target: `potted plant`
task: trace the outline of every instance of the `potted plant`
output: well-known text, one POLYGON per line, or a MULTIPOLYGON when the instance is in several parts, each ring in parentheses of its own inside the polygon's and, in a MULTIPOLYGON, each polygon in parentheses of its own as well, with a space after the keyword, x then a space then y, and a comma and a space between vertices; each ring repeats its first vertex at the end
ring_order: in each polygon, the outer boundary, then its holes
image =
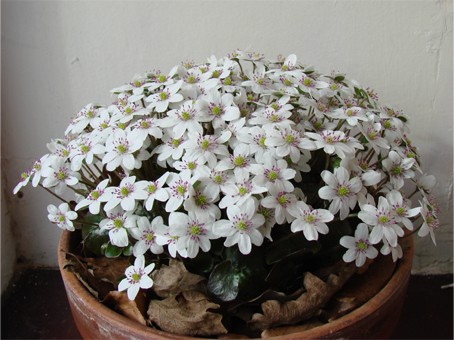
MULTIPOLYGON (((97 299, 148 327, 137 325, 139 331, 152 337, 211 336, 239 333, 249 336, 272 335, 276 327, 284 333, 302 330, 293 325, 307 324, 303 328, 323 329, 322 323, 334 324, 337 317, 346 325, 347 312, 357 317, 371 306, 359 307, 369 299, 374 307, 392 300, 384 291, 403 296, 411 267, 411 234, 430 235, 435 244, 434 231, 438 228, 437 206, 430 192, 435 182, 434 176, 423 174, 416 148, 408 137, 407 117, 400 111, 379 103, 376 93, 339 73, 325 75, 299 63, 295 54, 267 61, 261 54, 236 51, 221 59, 211 57, 202 65, 189 62, 176 66, 167 74, 156 70, 134 77, 131 82, 112 90, 115 99, 112 105, 87 104, 72 120, 63 138, 52 140, 48 145, 49 153, 40 158, 22 177, 14 193, 30 182, 35 187, 39 185, 61 200, 61 205, 48 205, 48 219, 66 231, 61 240, 60 266, 78 327, 95 317, 80 317, 85 301, 97 299), (366 284, 359 285, 375 267, 386 272, 373 292, 361 299, 342 292, 362 293, 366 284), (383 288, 393 273, 396 262, 404 256, 392 280, 394 287, 383 288)), ((93 309, 96 317, 115 319, 117 330, 127 338, 135 325, 98 303, 93 309)), ((84 336, 107 336, 106 328, 95 321, 96 332, 81 330, 84 336)), ((325 334, 308 333, 310 337, 341 336, 332 330, 325 334)))

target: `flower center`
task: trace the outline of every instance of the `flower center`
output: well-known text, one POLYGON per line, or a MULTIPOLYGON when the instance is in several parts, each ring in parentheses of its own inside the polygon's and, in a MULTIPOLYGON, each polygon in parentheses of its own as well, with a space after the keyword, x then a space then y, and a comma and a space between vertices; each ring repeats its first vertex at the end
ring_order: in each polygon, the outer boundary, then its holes
POLYGON ((312 79, 310 78, 306 78, 303 80, 303 84, 306 86, 311 86, 312 84, 312 79))
POLYGON ((82 145, 81 147, 81 151, 83 154, 87 154, 90 150, 89 146, 85 145, 82 145))
POLYGON ((348 188, 345 186, 341 186, 338 190, 338 196, 343 197, 348 196, 350 192, 348 188))
POLYGON ((162 101, 164 101, 168 99, 168 96, 166 92, 161 92, 159 96, 162 101))
POLYGON ((202 233, 202 228, 198 225, 195 224, 191 226, 189 231, 191 235, 196 236, 201 235, 202 233))
POLYGON ((401 175, 402 171, 401 167, 399 166, 394 166, 396 167, 392 168, 391 173, 396 176, 397 176, 401 175))
POLYGON ((152 194, 156 192, 157 188, 155 184, 152 184, 148 185, 148 189, 147 187, 148 192, 152 194))
POLYGON ((127 147, 121 144, 117 146, 117 149, 118 153, 123 154, 127 152, 127 147))
POLYGON ((285 139, 286 143, 291 144, 295 142, 295 137, 292 135, 290 134, 286 136, 285 139))
POLYGON ((114 228, 119 229, 123 227, 123 222, 120 218, 116 218, 113 222, 113 224, 114 228))
POLYGON ((65 172, 63 171, 59 171, 57 174, 57 179, 60 181, 62 181, 66 179, 66 177, 67 177, 65 172))
POLYGON ((234 161, 233 162, 234 165, 240 167, 246 166, 245 165, 246 161, 244 157, 240 155, 240 156, 235 157, 234 161))
POLYGON ((141 277, 141 275, 137 273, 133 273, 131 276, 132 280, 135 282, 139 282, 141 277))
POLYGON ((210 146, 210 142, 208 140, 204 139, 201 143, 200 145, 202 149, 207 150, 209 147, 210 146))
POLYGON ((277 197, 277 200, 280 205, 284 206, 288 204, 289 203, 289 199, 284 195, 281 195, 277 197))
POLYGON ((219 70, 215 70, 214 72, 213 70, 212 77, 214 78, 218 78, 221 74, 219 70))
POLYGON ((177 193, 182 196, 185 194, 186 190, 185 186, 183 185, 178 185, 176 189, 177 193))
POLYGON ((311 224, 312 223, 317 219, 312 215, 307 215, 305 218, 305 220, 306 222, 311 224))
POLYGON ((206 205, 207 204, 207 200, 206 196, 202 195, 197 195, 195 199, 196 203, 197 206, 202 207, 206 205))
POLYGON ((58 221, 61 223, 63 223, 65 220, 65 216, 63 215, 59 215, 58 217, 58 221))
POLYGON ((187 82, 191 84, 194 84, 196 82, 196 78, 192 75, 191 75, 187 78, 187 82))
POLYGON ((240 187, 239 190, 239 195, 242 196, 246 195, 248 193, 248 189, 245 187, 240 187))
POLYGON ((248 228, 248 224, 245 221, 241 220, 236 224, 236 227, 238 230, 243 231, 247 229, 248 228))
POLYGON ((384 224, 389 222, 389 218, 387 216, 383 215, 379 217, 378 220, 380 224, 384 224))
POLYGON ((216 116, 219 116, 221 113, 221 108, 217 106, 214 106, 212 109, 212 114, 216 116))
POLYGON ((126 187, 122 187, 120 190, 120 193, 122 197, 126 197, 130 194, 130 190, 126 187))
POLYGON ((179 139, 172 139, 171 143, 174 148, 180 147, 179 146, 181 142, 181 140, 179 139))
POLYGON ((405 214, 405 208, 403 207, 398 207, 396 210, 397 215, 402 216, 406 215, 405 214))
POLYGON ((150 126, 150 124, 146 121, 141 121, 140 126, 140 128, 144 129, 148 129, 150 126))
POLYGON ((279 177, 278 173, 275 171, 270 171, 267 176, 268 179, 273 182, 277 180, 279 177))
POLYGON ((224 79, 224 84, 228 86, 232 85, 232 81, 230 77, 228 77, 224 79))
POLYGON ((100 196, 100 194, 98 190, 95 190, 91 192, 91 197, 93 200, 97 200, 100 196))
POLYGON ((181 113, 181 119, 185 121, 189 120, 191 117, 191 115, 187 112, 185 111, 181 113))
POLYGON ((168 78, 164 75, 159 75, 158 78, 157 78, 160 83, 164 83, 167 79, 168 78))
POLYGON ((364 241, 362 240, 360 240, 356 242, 356 248, 360 251, 364 251, 368 248, 368 244, 364 241))

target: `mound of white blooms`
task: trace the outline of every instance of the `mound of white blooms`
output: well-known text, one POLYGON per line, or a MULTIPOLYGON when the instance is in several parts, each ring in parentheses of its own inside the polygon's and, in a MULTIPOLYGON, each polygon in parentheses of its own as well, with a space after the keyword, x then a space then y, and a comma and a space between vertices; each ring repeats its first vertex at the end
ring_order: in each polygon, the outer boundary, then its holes
POLYGON ((395 260, 403 255, 397 239, 404 236, 404 229, 419 229, 419 236, 430 234, 434 242, 434 230, 438 228, 437 209, 429 192, 435 181, 434 176, 423 176, 415 148, 407 137, 406 118, 401 112, 380 104, 374 92, 339 73, 324 75, 298 62, 294 54, 271 61, 258 54, 237 51, 223 59, 211 57, 203 64, 186 63, 176 66, 167 74, 155 71, 134 77, 130 83, 114 89, 115 102, 108 106, 89 104, 75 116, 66 130, 64 138, 52 140, 48 145, 49 153, 41 158, 14 189, 15 194, 31 180, 33 186, 40 185, 59 197, 68 189, 74 192, 77 205, 71 210, 67 203, 48 207, 50 220, 63 229, 73 230, 84 223, 84 217, 89 213, 100 217, 99 228, 107 230, 112 245, 119 247, 133 246, 133 255, 140 259, 138 268, 129 268, 123 287, 134 287, 133 299, 145 274, 142 255, 148 252, 159 254, 167 251, 173 257, 194 258, 198 253, 210 251, 211 240, 222 238, 225 247, 238 246, 242 254, 249 254, 253 246, 261 246, 265 238, 272 240, 272 229, 288 223, 293 232, 301 232, 307 240, 317 240, 320 234, 328 234, 330 222, 357 216, 361 221, 354 236, 346 235, 340 241, 347 250, 343 260, 362 266, 367 258, 377 257, 378 247, 383 254, 391 254, 395 260), (318 175, 317 200, 310 200, 301 188, 315 160, 315 155, 324 157, 325 168, 318 175), (416 207, 411 206, 410 198, 418 194, 416 207), (314 207, 315 201, 324 203, 314 207))

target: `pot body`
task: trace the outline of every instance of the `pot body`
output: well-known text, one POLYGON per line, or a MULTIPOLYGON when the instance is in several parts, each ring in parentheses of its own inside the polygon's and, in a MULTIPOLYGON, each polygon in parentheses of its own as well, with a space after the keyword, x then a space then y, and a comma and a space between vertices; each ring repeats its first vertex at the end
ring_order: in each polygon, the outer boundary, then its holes
MULTIPOLYGON (((411 237, 407 237, 403 241, 402 247, 404 251, 404 257, 398 262, 395 272, 387 284, 371 299, 360 307, 332 322, 311 329, 277 337, 273 339, 352 339, 378 339, 389 338, 398 322, 403 305, 411 271, 413 255, 413 242, 411 237)), ((98 302, 79 281, 74 274, 64 269, 65 261, 65 253, 72 249, 71 238, 72 233, 64 231, 60 239, 58 257, 60 270, 64 283, 71 310, 78 330, 84 339, 195 339, 191 337, 172 334, 141 325, 121 315, 98 302)))

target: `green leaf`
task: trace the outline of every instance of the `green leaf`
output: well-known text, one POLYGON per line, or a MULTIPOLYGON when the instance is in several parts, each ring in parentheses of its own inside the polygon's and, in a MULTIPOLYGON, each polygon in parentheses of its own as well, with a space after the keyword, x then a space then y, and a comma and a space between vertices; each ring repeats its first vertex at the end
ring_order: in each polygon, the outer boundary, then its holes
POLYGON ((240 275, 239 274, 232 264, 232 263, 229 259, 218 264, 212 271, 207 284, 207 288, 209 292, 220 300, 226 302, 235 300, 238 296, 239 290, 240 275))
POLYGON ((114 258, 119 257, 122 253, 124 248, 122 247, 118 247, 109 243, 108 244, 104 255, 109 258, 114 258))
POLYGON ((408 120, 405 116, 398 116, 397 118, 406 123, 408 120))
POLYGON ((267 252, 266 259, 266 264, 273 264, 285 260, 292 258, 303 256, 316 253, 320 250, 321 246, 317 241, 309 241, 303 236, 305 235, 301 232, 290 234, 272 243, 267 252))
POLYGON ((247 300, 260 295, 265 288, 266 284, 265 279, 269 269, 264 260, 264 250, 261 248, 254 247, 250 254, 246 255, 241 254, 237 247, 228 247, 225 253, 227 259, 217 265, 213 270, 208 280, 207 288, 209 292, 220 300, 227 302, 237 299, 243 299, 247 300))
POLYGON ((207 277, 213 269, 215 265, 215 260, 212 254, 204 252, 199 252, 195 258, 189 259, 183 262, 188 270, 193 273, 207 277))
POLYGON ((109 241, 108 232, 107 230, 101 230, 98 226, 88 225, 82 225, 82 233, 84 249, 88 250, 94 254, 98 256, 104 255, 104 252, 101 247, 109 241))
POLYGON ((335 82, 342 82, 345 78, 345 76, 341 75, 339 75, 334 78, 335 82))
POLYGON ((128 245, 128 246, 124 248, 122 253, 123 253, 124 256, 131 256, 133 253, 133 247, 132 245, 128 245))

